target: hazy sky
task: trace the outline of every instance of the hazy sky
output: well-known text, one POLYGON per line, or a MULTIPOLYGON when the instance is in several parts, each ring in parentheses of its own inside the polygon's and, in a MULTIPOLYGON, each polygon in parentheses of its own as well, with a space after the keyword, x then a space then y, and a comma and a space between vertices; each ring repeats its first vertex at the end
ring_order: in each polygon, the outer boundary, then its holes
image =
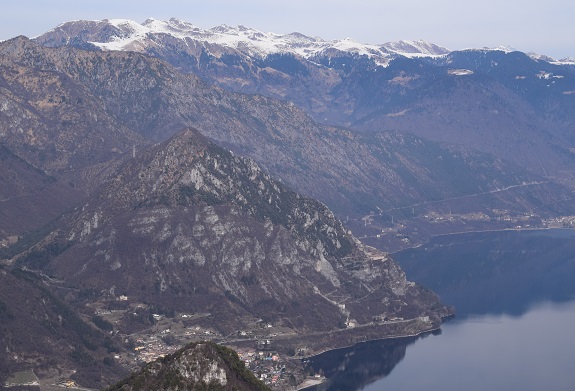
POLYGON ((175 17, 203 28, 210 28, 221 24, 236 25, 240 24, 261 30, 282 33, 298 32, 327 39, 341 39, 349 37, 361 42, 376 44, 403 39, 410 40, 423 39, 454 50, 472 47, 510 46, 526 52, 533 51, 558 58, 575 56, 575 1, 571 0, 484 0, 480 1, 418 0, 316 0, 187 0, 53 0, 19 0, 5 2, 0 8, 0 41, 19 35, 36 36, 65 21, 83 19, 125 18, 141 22, 150 17, 163 20, 175 17))

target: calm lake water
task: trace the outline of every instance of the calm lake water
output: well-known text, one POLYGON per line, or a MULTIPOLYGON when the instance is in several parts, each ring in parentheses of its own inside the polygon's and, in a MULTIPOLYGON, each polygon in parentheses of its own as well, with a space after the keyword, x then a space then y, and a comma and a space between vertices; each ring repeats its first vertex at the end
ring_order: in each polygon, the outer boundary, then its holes
POLYGON ((313 368, 324 373, 330 381, 315 390, 558 390, 575 391, 575 252, 575 230, 551 230, 545 231, 481 233, 445 236, 434 239, 428 245, 394 254, 394 258, 401 264, 410 279, 422 283, 439 293, 445 303, 454 304, 458 314, 456 318, 444 324, 440 333, 423 337, 365 343, 352 348, 329 352, 314 358, 310 363, 313 368))

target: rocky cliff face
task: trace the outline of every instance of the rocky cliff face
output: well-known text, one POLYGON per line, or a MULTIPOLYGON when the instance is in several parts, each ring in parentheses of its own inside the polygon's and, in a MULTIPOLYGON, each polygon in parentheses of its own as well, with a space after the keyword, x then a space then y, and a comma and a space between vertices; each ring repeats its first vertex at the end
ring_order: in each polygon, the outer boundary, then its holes
POLYGON ((106 391, 121 390, 127 391, 146 390, 163 390, 167 391, 190 390, 223 390, 264 391, 269 389, 251 373, 233 350, 210 342, 202 342, 188 345, 177 352, 164 358, 147 365, 139 372, 113 386, 106 389, 106 391))
MULTIPOLYGON (((81 196, 77 190, 53 176, 48 175, 16 155, 0 143, 0 252, 16 242, 24 234, 48 223, 57 218, 71 207, 81 196)), ((0 258, 5 258, 1 254, 0 258)))
POLYGON ((398 317, 411 318, 433 312, 439 303, 436 296, 407 281, 403 272, 385 255, 369 257, 360 243, 350 234, 324 205, 296 194, 261 171, 255 162, 237 156, 210 143, 195 131, 187 130, 126 163, 114 178, 93 199, 66 218, 56 240, 63 252, 45 266, 45 270, 69 282, 93 288, 105 295, 126 295, 175 310, 211 313, 214 325, 226 333, 234 331, 250 320, 262 318, 290 327, 299 332, 337 329, 350 322, 369 323, 376 317, 398 317))

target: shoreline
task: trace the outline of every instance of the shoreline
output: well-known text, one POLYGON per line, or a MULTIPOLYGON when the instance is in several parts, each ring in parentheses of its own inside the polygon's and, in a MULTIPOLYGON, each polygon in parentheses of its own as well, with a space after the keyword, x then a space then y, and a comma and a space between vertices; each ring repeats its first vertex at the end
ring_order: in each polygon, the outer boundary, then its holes
MULTIPOLYGON (((439 330, 444 323, 455 316, 455 311, 453 307, 445 307, 432 315, 423 315, 408 320, 377 324, 368 324, 349 329, 327 331, 319 333, 313 333, 305 335, 293 335, 273 339, 268 349, 275 351, 282 355, 291 368, 299 383, 287 388, 279 388, 285 390, 303 390, 316 386, 330 380, 324 377, 316 378, 309 377, 306 361, 325 353, 344 349, 348 349, 360 344, 386 340, 395 340, 399 341, 412 339, 416 340, 420 337, 431 334, 439 330)), ((253 347, 257 339, 237 341, 223 344, 235 350, 253 347)))
POLYGON ((433 240, 439 238, 451 236, 457 236, 469 234, 494 233, 508 232, 539 231, 551 231, 556 230, 575 231, 575 228, 565 227, 531 227, 527 228, 509 228, 493 229, 479 230, 461 231, 448 233, 444 233, 432 236, 425 242, 417 245, 403 248, 403 249, 388 253, 393 259, 393 255, 407 250, 419 248, 429 243, 433 240))
POLYGON ((401 339, 416 338, 426 334, 432 333, 441 329, 443 323, 438 326, 427 330, 423 330, 412 334, 404 335, 393 335, 376 338, 367 339, 362 341, 359 341, 349 345, 335 347, 333 348, 327 348, 318 352, 314 352, 313 354, 302 356, 299 358, 293 357, 290 359, 307 359, 315 357, 328 352, 336 351, 342 349, 348 349, 360 344, 373 342, 377 341, 392 340, 396 339, 399 340, 401 339))
MULTIPOLYGON (((368 324, 349 329, 336 330, 314 333, 272 338, 274 349, 285 354, 290 348, 295 350, 297 354, 286 358, 294 361, 311 358, 330 351, 349 348, 361 343, 383 340, 414 338, 439 330, 444 322, 451 320, 455 315, 454 308, 446 307, 443 315, 437 314, 427 321, 423 321, 421 317, 401 321, 377 324, 368 324), (298 351, 303 352, 298 355, 298 351)), ((256 340, 251 339, 223 344, 233 347, 243 347, 253 344, 256 340)))
POLYGON ((451 320, 456 317, 454 312, 446 316, 440 317, 441 322, 436 326, 432 328, 427 330, 423 330, 412 334, 402 335, 394 335, 375 338, 357 342, 351 345, 344 346, 333 348, 326 349, 317 353, 312 354, 308 356, 304 356, 301 358, 310 358, 315 357, 324 353, 333 351, 341 349, 345 349, 350 348, 362 343, 366 343, 378 341, 388 340, 395 339, 412 338, 416 338, 426 334, 429 334, 434 332, 440 330, 442 325, 446 322, 451 320))
MULTIPOLYGON (((416 340, 418 338, 435 332, 441 329, 442 324, 452 319, 455 317, 455 313, 440 318, 440 324, 428 329, 417 332, 411 334, 391 335, 359 341, 349 345, 332 348, 328 348, 320 351, 313 354, 300 357, 292 357, 289 359, 296 361, 300 361, 304 359, 310 359, 326 353, 344 349, 349 349, 361 344, 374 342, 378 341, 412 339, 416 340)), ((303 391, 311 387, 314 387, 324 383, 330 379, 323 377, 317 380, 313 379, 307 379, 294 388, 298 391, 303 391)))

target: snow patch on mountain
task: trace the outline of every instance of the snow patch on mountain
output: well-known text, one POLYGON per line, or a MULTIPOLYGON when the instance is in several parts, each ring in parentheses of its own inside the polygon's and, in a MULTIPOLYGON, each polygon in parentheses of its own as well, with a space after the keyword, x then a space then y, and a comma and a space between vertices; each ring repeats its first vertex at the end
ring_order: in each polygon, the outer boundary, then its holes
POLYGON ((475 73, 471 70, 465 69, 449 69, 448 72, 449 75, 460 76, 462 76, 471 75, 475 73))
POLYGON ((451 51, 445 48, 422 40, 416 41, 408 41, 403 40, 395 42, 389 42, 382 45, 382 47, 388 50, 389 52, 401 54, 408 57, 435 56, 439 56, 448 54, 451 51))
POLYGON ((575 58, 569 57, 558 60, 556 60, 552 61, 553 64, 560 65, 575 65, 575 58))

